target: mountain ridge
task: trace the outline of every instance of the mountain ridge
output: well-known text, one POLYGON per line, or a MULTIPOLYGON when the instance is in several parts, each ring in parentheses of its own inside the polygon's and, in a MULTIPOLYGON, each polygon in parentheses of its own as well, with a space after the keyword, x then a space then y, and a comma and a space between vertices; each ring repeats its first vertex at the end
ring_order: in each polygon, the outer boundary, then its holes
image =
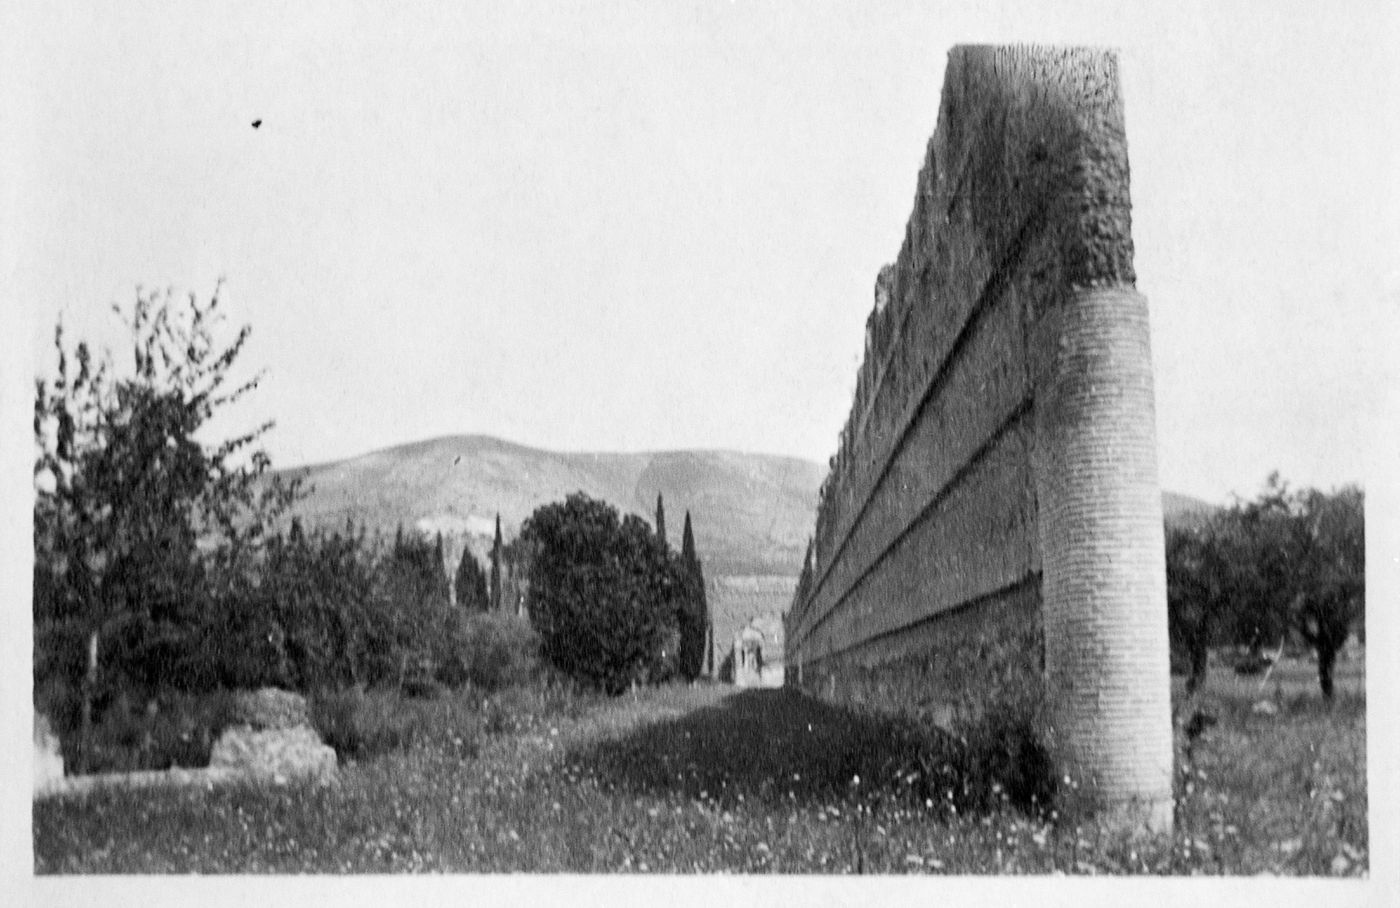
POLYGON ((473 536, 499 512, 507 535, 514 535, 535 507, 580 491, 651 520, 657 492, 662 493, 677 529, 685 511, 690 510, 699 548, 708 567, 739 574, 796 574, 800 568, 822 474, 818 464, 795 457, 717 449, 687 449, 640 452, 561 452, 528 446, 487 435, 449 435, 402 444, 347 458, 278 470, 280 476, 300 479, 312 489, 291 511, 309 525, 342 525, 349 518, 372 531, 390 533, 399 525, 432 531, 447 529, 473 536))
MULTIPOLYGON (((663 495, 677 528, 685 511, 690 510, 702 559, 723 573, 741 575, 797 575, 815 517, 816 498, 826 468, 804 458, 723 448, 654 450, 637 452, 554 451, 483 434, 461 434, 422 439, 343 458, 277 470, 280 476, 301 479, 311 491, 291 512, 310 525, 343 525, 348 518, 372 531, 388 534, 401 526, 477 536, 491 534, 498 512, 509 537, 535 508, 579 490, 608 502, 624 514, 635 513, 652 520, 657 492, 663 495)), ((1163 490, 1163 511, 1168 524, 1197 526, 1219 507, 1190 496, 1163 490)))

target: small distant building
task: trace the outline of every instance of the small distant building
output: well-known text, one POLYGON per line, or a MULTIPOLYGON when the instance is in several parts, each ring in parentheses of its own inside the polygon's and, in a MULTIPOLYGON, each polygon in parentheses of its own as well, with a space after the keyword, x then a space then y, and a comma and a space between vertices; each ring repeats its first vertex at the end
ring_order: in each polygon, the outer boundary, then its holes
POLYGON ((734 662, 734 684, 741 687, 754 687, 761 686, 763 662, 763 633, 750 625, 743 628, 735 638, 732 649, 734 662))
POLYGON ((734 683, 736 665, 734 645, 746 627, 753 626, 761 635, 762 677, 770 677, 775 670, 781 676, 784 655, 782 615, 793 599, 798 577, 786 575, 719 575, 706 577, 706 593, 710 622, 706 676, 725 683, 734 683))
POLYGON ((732 665, 733 683, 740 687, 779 687, 783 685, 784 673, 782 627, 781 620, 766 616, 754 618, 735 634, 728 662, 732 665))

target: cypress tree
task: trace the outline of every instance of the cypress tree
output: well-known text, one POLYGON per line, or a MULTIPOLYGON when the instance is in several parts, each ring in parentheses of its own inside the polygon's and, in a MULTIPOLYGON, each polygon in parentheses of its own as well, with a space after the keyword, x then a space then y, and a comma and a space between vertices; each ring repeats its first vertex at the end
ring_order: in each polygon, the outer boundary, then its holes
POLYGON ((698 566, 698 560, 696 553, 691 521, 688 509, 685 515, 682 544, 681 557, 688 564, 694 564, 698 566))
POLYGON ((661 493, 658 492, 656 507, 656 534, 664 548, 667 543, 664 507, 661 493))
POLYGON ((687 510, 683 529, 682 548, 680 557, 682 574, 685 579, 681 605, 681 671, 684 676, 691 679, 698 677, 703 669, 705 654, 706 635, 709 622, 702 567, 696 551, 690 515, 687 510))
POLYGON ((489 610, 494 611, 499 610, 501 606, 501 563, 503 544, 499 511, 496 516, 495 534, 491 554, 489 598, 489 610))
POLYGON ((468 547, 464 549, 456 574, 457 601, 460 608, 469 613, 488 610, 488 592, 486 575, 468 547))

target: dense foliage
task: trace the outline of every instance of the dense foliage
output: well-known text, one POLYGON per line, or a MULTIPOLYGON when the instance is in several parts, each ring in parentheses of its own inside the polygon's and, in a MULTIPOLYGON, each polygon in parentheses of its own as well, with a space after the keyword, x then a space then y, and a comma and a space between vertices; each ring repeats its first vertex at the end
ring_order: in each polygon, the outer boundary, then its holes
POLYGON ((540 640, 528 620, 509 613, 473 614, 465 619, 462 652, 469 680, 475 689, 495 691, 529 682, 537 673, 539 665, 540 640))
MULTIPOLYGON (((120 376, 109 357, 96 358, 84 342, 70 350, 57 330, 57 374, 36 381, 33 608, 35 701, 66 732, 97 745, 93 723, 117 722, 174 693, 269 685, 308 691, 362 685, 423 690, 468 679, 462 612, 452 609, 441 544, 400 531, 390 549, 349 524, 343 532, 306 531, 294 519, 285 533, 277 530, 299 489, 270 472, 270 458, 254 446, 271 424, 218 443, 204 442, 212 418, 258 385, 256 379, 232 384, 230 376, 249 331, 244 327, 227 345, 219 341, 219 295, 206 303, 141 292, 126 322, 131 333, 134 369, 120 376)), ((78 767, 92 767, 85 746, 79 746, 78 767)))
POLYGON ((488 590, 486 574, 468 547, 464 549, 455 576, 456 601, 459 609, 469 614, 488 610, 488 590))
POLYGON ((169 294, 139 292, 130 316, 117 307, 132 335, 133 370, 120 376, 108 357, 96 358, 84 342, 69 351, 60 325, 55 336, 57 375, 37 378, 33 428, 36 442, 33 594, 36 690, 72 704, 79 700, 85 726, 96 699, 124 685, 188 685, 200 677, 195 669, 208 598, 226 595, 231 581, 257 559, 268 528, 296 495, 296 486, 265 475, 271 464, 265 452, 252 448, 271 423, 211 446, 198 437, 213 416, 257 386, 258 378, 229 386, 231 370, 250 332, 245 327, 226 345, 216 339, 221 317, 218 290, 206 304, 192 295, 183 306, 169 294))
POLYGON ((531 620, 540 635, 544 659, 574 678, 614 694, 633 684, 660 681, 675 674, 679 653, 678 599, 685 583, 677 562, 645 522, 631 514, 621 521, 615 508, 580 493, 571 494, 564 502, 540 506, 526 522, 520 535, 531 553, 527 604, 531 620))
POLYGON ((1244 646, 1256 652, 1265 645, 1302 643, 1316 652, 1320 688, 1329 701, 1333 695, 1333 672, 1337 655, 1353 630, 1364 637, 1365 595, 1364 494, 1357 486, 1346 486, 1329 494, 1313 489, 1292 492, 1274 473, 1258 498, 1218 513, 1202 526, 1168 528, 1166 550, 1170 633, 1175 656, 1188 672, 1188 686, 1193 690, 1204 676, 1209 646, 1221 645, 1244 646))

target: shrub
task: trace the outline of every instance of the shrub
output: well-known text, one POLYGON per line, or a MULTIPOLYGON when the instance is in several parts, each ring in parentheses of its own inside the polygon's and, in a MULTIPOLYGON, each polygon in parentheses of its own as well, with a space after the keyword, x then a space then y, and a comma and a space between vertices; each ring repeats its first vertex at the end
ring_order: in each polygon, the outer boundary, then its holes
POLYGON ((69 773, 125 772, 203 767, 208 765, 213 744, 234 719, 231 698, 226 691, 205 694, 165 693, 148 698, 122 693, 105 702, 90 729, 85 753, 81 731, 74 715, 54 719, 69 773))
POLYGON ((462 674, 473 686, 489 691, 528 683, 538 671, 540 639, 527 620, 506 613, 474 614, 466 619, 456 662, 462 674))
POLYGON ((646 523, 632 515, 620 521, 615 508, 577 492, 564 502, 541 506, 526 522, 520 535, 531 551, 528 599, 529 612, 541 639, 543 658, 579 681, 611 693, 621 692, 634 683, 664 681, 675 662, 674 645, 667 659, 667 643, 679 633, 677 618, 684 582, 677 559, 672 559, 646 523))
POLYGON ((311 699, 311 717, 313 725, 323 740, 336 751, 338 758, 364 758, 381 754, 408 744, 413 737, 408 714, 392 706, 392 700, 384 696, 368 697, 359 687, 346 690, 318 694, 311 699))

